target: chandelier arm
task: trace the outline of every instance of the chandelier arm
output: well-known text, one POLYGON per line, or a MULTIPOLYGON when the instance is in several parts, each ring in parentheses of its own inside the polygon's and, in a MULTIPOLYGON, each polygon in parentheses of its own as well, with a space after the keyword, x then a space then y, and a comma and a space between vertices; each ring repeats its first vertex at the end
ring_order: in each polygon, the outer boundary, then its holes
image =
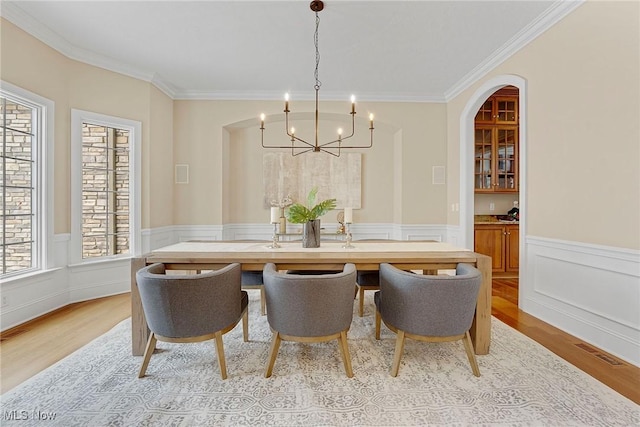
POLYGON ((292 156, 296 156, 302 154, 313 151, 313 148, 305 149, 307 150, 300 151, 296 153, 294 153, 294 150, 292 146, 292 156))
POLYGON ((370 140, 368 146, 356 145, 343 145, 343 142, 355 135, 355 101, 353 96, 351 102, 351 116, 352 126, 351 133, 346 136, 342 137, 342 130, 337 131, 339 134, 338 139, 320 144, 319 141, 319 90, 322 84, 319 78, 319 64, 320 60, 319 45, 319 30, 320 18, 318 12, 323 10, 324 5, 322 0, 313 0, 310 5, 311 10, 315 12, 316 23, 314 32, 315 62, 315 66, 314 73, 315 83, 314 87, 315 91, 314 142, 313 144, 295 136, 295 130, 289 127, 289 100, 288 93, 285 99, 285 133, 290 139, 290 144, 284 145, 265 145, 264 140, 264 117, 261 122, 261 143, 263 148, 291 149, 292 156, 296 156, 308 152, 324 152, 336 157, 340 157, 342 149, 358 149, 371 148, 373 145, 373 115, 370 116, 370 140))
MULTIPOLYGON (((314 144, 312 144, 294 135, 292 137, 293 139, 302 143, 309 147, 314 148, 314 144)), ((300 147, 295 147, 298 148, 300 147)))
POLYGON ((331 155, 336 157, 340 157, 340 149, 338 146, 338 152, 337 154, 333 152, 323 148, 322 148, 318 151, 324 152, 331 155))

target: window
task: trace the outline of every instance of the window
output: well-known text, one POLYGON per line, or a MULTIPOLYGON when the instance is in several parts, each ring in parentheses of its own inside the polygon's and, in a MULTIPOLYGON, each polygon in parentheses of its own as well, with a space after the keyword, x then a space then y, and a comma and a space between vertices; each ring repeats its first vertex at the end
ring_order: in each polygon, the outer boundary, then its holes
POLYGON ((73 165, 74 229, 76 233, 74 237, 75 257, 78 261, 82 261, 130 256, 138 252, 133 244, 138 241, 137 237, 138 227, 136 203, 137 198, 136 185, 137 158, 136 150, 139 145, 140 123, 127 120, 74 110, 72 114, 73 165))
POLYGON ((42 269, 47 267, 48 245, 53 239, 47 237, 52 230, 52 170, 48 166, 51 161, 51 152, 52 141, 48 141, 48 137, 52 135, 53 102, 3 81, 0 93, 0 181, 2 188, 0 196, 0 236, 1 278, 15 277, 42 269))

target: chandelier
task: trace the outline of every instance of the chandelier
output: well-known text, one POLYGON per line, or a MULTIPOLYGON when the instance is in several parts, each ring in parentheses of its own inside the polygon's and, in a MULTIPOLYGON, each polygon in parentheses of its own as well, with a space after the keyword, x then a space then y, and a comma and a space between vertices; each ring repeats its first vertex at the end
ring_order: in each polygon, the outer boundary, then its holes
POLYGON ((373 144, 373 114, 370 114, 369 119, 370 140, 368 145, 343 145, 344 141, 354 136, 355 132, 355 96, 351 96, 351 133, 343 137, 343 131, 341 127, 337 131, 337 139, 319 144, 319 91, 321 84, 318 75, 319 62, 320 58, 318 44, 318 32, 320 20, 318 13, 323 10, 324 6, 323 1, 317 0, 313 0, 310 4, 310 9, 315 13, 316 23, 314 37, 315 52, 316 56, 314 78, 315 76, 315 83, 314 87, 315 91, 315 136, 313 144, 297 136, 294 127, 289 127, 289 93, 285 94, 285 131, 290 140, 290 144, 286 145, 265 145, 264 141, 265 119, 265 115, 261 114, 260 118, 261 142, 263 148, 291 149, 292 156, 296 156, 307 152, 324 152, 339 157, 342 149, 354 149, 371 148, 373 144))

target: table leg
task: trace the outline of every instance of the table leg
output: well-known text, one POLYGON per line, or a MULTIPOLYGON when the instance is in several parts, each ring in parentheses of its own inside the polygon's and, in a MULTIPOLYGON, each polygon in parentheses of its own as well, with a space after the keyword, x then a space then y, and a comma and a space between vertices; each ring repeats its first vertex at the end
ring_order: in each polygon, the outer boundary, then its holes
POLYGON ((470 332, 476 355, 485 355, 489 353, 490 342, 491 338, 491 315, 492 275, 492 271, 491 258, 485 255, 477 254, 477 267, 480 271, 482 275, 482 282, 479 292, 474 320, 470 332))
POLYGON ((136 277, 136 272, 140 269, 146 266, 145 258, 131 258, 131 315, 132 337, 132 354, 135 356, 141 356, 144 354, 146 343, 148 340, 150 332, 147 325, 137 284, 136 277))

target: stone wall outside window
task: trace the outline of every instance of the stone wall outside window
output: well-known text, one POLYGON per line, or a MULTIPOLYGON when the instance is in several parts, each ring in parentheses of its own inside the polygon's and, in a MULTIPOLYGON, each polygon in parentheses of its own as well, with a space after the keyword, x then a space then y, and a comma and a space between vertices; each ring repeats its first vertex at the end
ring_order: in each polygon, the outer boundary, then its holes
POLYGON ((7 99, 0 99, 3 103, 3 112, 6 120, 2 136, 4 140, 3 156, 5 192, 2 216, 5 226, 0 228, 2 247, 4 253, 3 274, 27 269, 32 267, 33 223, 33 168, 32 143, 33 143, 32 126, 33 115, 32 108, 13 102, 7 99))
POLYGON ((129 253, 129 131, 85 123, 83 127, 82 160, 82 224, 83 258, 90 258, 129 253))

